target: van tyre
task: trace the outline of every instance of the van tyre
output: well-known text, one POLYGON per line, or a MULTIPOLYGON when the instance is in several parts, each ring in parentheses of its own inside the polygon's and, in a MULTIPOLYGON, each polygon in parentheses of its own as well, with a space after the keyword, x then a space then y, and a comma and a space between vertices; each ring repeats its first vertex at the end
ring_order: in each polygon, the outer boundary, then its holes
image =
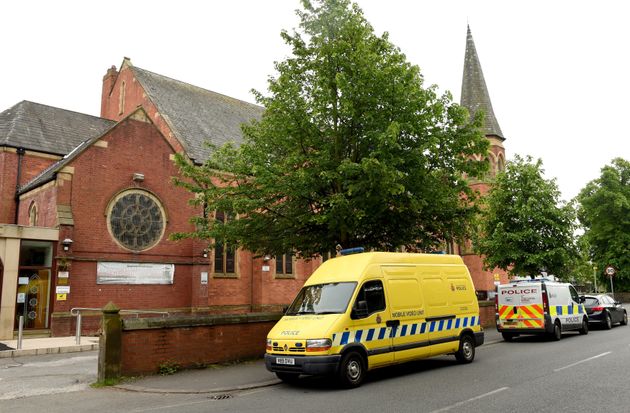
POLYGON ((627 312, 625 311, 624 310, 622 317, 621 323, 620 324, 625 326, 626 325, 628 324, 627 312))
POLYGON ((588 329, 588 322, 586 318, 584 318, 582 322, 582 326, 579 330, 579 334, 584 335, 588 334, 589 330, 588 329))
POLYGON ((605 323, 604 325, 605 329, 610 330, 612 327, 612 319, 610 313, 606 312, 605 319, 605 323))
POLYGON ((291 384, 296 383, 299 379, 299 374, 295 373, 279 372, 275 372, 276 376, 281 380, 286 383, 291 384))
POLYGON ((551 334, 551 338, 553 341, 557 341, 561 340, 562 336, 562 331, 560 323, 556 321, 554 324, 552 333, 551 334))
POLYGON ((502 336, 504 340, 504 341, 509 342, 513 341, 513 340, 516 335, 513 333, 508 333, 504 332, 503 331, 502 336))
POLYGON ((367 368, 365 360, 358 352, 350 351, 343 356, 338 374, 338 380, 341 386, 345 388, 354 388, 360 386, 364 380, 367 368))
POLYGON ((464 364, 470 363, 474 360, 475 354, 475 345, 472 336, 465 334, 460 339, 460 343, 459 348, 455 355, 457 361, 464 364))

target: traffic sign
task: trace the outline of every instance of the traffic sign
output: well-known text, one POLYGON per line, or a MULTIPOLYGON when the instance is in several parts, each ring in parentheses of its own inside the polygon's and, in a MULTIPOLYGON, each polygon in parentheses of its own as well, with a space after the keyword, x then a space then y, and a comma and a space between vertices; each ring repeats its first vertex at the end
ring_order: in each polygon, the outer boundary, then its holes
POLYGON ((616 269, 611 265, 607 265, 609 266, 605 267, 605 274, 610 277, 614 277, 615 273, 616 275, 616 269))

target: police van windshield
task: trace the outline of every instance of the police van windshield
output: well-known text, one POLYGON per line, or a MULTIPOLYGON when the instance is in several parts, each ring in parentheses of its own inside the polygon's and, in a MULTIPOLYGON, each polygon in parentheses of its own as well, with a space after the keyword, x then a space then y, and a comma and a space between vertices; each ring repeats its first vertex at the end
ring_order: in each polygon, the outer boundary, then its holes
POLYGON ((304 287, 298 294, 296 298, 284 315, 321 314, 339 314, 345 312, 356 285, 356 282, 343 282, 341 283, 333 283, 313 285, 304 287))

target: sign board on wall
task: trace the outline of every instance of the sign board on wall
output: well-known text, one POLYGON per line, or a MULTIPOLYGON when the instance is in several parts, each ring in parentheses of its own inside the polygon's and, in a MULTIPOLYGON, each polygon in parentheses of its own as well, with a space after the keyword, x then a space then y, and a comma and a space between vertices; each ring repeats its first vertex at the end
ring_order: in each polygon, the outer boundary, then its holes
POLYGON ((70 292, 70 286, 67 285, 63 286, 58 286, 60 285, 56 286, 56 294, 69 294, 70 292))
POLYGON ((171 264, 141 263, 107 262, 97 262, 97 284, 173 284, 175 265, 171 264))

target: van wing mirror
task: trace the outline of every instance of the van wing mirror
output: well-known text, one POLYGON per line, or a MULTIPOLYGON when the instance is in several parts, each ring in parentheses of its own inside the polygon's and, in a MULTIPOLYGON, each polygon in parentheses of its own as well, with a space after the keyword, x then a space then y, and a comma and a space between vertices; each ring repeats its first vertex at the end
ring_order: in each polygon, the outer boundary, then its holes
POLYGON ((369 315, 367 301, 357 301, 354 306, 352 310, 351 317, 353 319, 358 319, 367 317, 369 315))
POLYGON ((586 296, 580 296, 579 299, 579 303, 584 303, 586 298, 584 297, 586 296))

